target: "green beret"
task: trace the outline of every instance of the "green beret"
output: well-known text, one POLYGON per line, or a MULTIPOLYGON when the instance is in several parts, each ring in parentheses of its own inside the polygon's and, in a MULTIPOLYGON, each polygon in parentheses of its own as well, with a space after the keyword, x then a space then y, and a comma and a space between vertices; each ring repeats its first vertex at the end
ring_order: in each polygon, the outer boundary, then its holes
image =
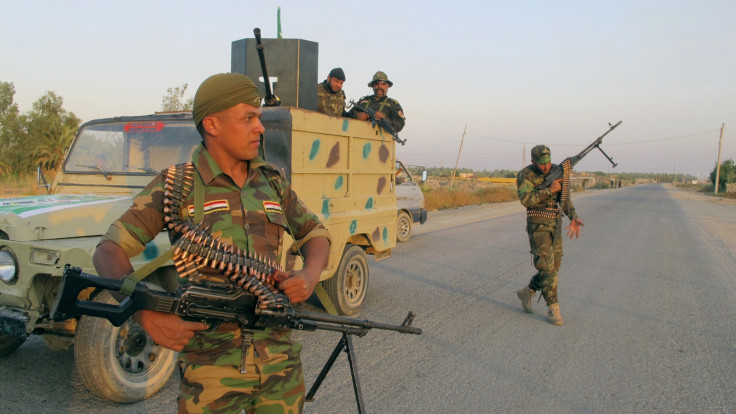
POLYGON ((242 103, 258 108, 260 108, 261 98, 258 89, 250 78, 242 74, 236 73, 220 73, 209 77, 200 85, 195 95, 193 103, 193 116, 195 125, 199 125, 205 117, 228 109, 242 103))
POLYGON ((531 149, 531 153, 532 161, 538 164, 546 164, 551 162, 551 151, 547 146, 543 145, 538 145, 531 149))

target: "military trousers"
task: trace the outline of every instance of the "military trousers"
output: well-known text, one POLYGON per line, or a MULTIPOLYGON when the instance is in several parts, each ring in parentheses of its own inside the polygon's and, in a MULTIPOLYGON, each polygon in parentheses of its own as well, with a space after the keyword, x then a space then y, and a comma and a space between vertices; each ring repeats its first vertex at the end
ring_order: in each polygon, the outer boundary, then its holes
POLYGON ((303 409, 305 394, 304 378, 300 358, 289 358, 287 354, 273 354, 267 359, 254 352, 254 347, 250 346, 246 355, 246 373, 242 374, 239 366, 226 365, 222 366, 208 365, 180 364, 181 383, 178 401, 178 413, 234 414, 245 413, 274 414, 300 414, 303 409))
POLYGON ((561 237, 555 237, 556 223, 537 223, 527 222, 527 229, 534 266, 538 272, 530 279, 529 288, 535 291, 541 291, 543 297, 548 305, 558 303, 557 291, 558 275, 563 254, 561 237))

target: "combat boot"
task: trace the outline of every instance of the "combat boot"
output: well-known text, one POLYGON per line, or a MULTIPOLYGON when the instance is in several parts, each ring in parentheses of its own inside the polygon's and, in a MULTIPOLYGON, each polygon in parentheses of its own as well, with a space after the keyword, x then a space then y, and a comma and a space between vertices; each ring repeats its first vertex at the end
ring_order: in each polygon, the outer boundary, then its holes
POLYGON ((521 301, 524 311, 528 313, 533 313, 532 300, 535 294, 535 291, 531 289, 527 286, 517 291, 517 295, 521 301))
POLYGON ((559 304, 555 303, 548 306, 548 313, 549 321, 551 324, 560 326, 563 325, 563 320, 560 313, 559 304))

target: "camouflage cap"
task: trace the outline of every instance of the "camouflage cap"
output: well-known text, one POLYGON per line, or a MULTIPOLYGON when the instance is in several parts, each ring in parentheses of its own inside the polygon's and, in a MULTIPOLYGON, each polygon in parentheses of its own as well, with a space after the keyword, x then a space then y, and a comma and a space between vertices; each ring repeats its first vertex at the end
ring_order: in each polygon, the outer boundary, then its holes
POLYGON ((367 85, 370 87, 377 81, 384 81, 388 83, 388 84, 390 88, 393 84, 394 83, 390 81, 385 73, 381 71, 377 71, 374 75, 371 82, 367 85))
POLYGON ((546 164, 551 162, 551 151, 547 146, 543 145, 538 145, 531 149, 531 155, 533 163, 542 164, 546 164))
POLYGON ((250 78, 242 74, 236 73, 220 73, 209 77, 202 82, 195 95, 193 103, 193 116, 195 125, 199 125, 206 116, 228 109, 240 103, 243 103, 258 108, 260 107, 261 99, 258 89, 250 78))

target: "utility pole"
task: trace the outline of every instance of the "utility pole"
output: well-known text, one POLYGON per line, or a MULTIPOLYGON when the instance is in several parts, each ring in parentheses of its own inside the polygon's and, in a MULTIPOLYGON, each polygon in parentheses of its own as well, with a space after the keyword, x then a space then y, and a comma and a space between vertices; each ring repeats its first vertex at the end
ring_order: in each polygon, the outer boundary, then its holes
POLYGON ((463 145, 464 139, 465 134, 466 134, 467 125, 466 123, 464 130, 461 140, 461 142, 456 161, 455 168, 454 168, 451 180, 450 191, 452 191, 454 183, 454 180, 456 173, 457 168, 459 161, 461 150, 463 145))
POLYGON ((725 123, 722 123, 722 126, 720 132, 719 144, 717 161, 716 172, 715 182, 714 189, 714 194, 718 194, 719 181, 721 157, 721 151, 723 134, 725 127, 725 123))
POLYGON ((527 144, 523 143, 522 152, 521 163, 520 170, 524 168, 527 165, 526 160, 526 145, 527 144))

